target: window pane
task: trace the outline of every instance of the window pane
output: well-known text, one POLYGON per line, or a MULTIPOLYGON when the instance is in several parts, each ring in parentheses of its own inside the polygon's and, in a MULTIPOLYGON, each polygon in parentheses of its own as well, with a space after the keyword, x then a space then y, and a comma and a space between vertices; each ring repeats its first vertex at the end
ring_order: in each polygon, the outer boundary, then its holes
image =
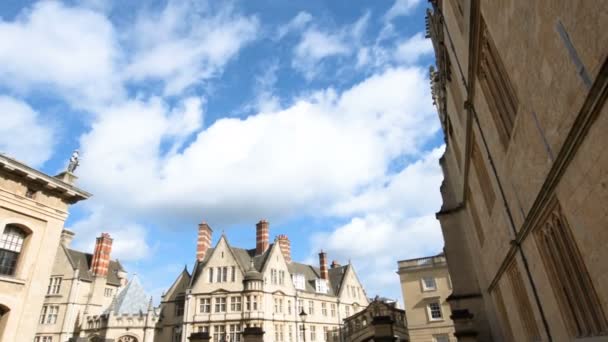
POLYGON ((20 253, 13 252, 6 250, 0 250, 0 274, 7 275, 13 275, 15 270, 19 254, 20 253))

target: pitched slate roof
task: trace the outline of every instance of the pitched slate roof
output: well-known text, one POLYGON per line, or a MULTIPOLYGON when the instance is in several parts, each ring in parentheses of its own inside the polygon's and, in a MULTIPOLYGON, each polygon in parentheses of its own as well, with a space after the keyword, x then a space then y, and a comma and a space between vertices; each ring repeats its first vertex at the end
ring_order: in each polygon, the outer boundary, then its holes
POLYGON ((104 314, 108 314, 112 313, 115 315, 131 314, 129 315, 141 314, 145 314, 151 306, 151 297, 147 295, 136 275, 134 275, 125 287, 119 292, 110 305, 104 312, 104 314))
MULTIPOLYGON (((262 272, 274 244, 270 244, 267 250, 260 255, 255 255, 257 249, 244 249, 230 246, 230 244, 227 244, 233 253, 238 264, 245 272, 249 270, 252 260, 255 270, 262 272)), ((291 261, 293 262, 287 263, 288 270, 290 274, 302 274, 305 278, 305 287, 304 291, 315 293, 316 291, 315 281, 320 278, 320 269, 314 266, 291 261)), ((337 296, 345 274, 349 265, 329 269, 329 280, 328 295, 337 296)), ((191 286, 195 283, 214 250, 214 248, 209 248, 206 253, 204 259, 200 262, 196 261, 190 285, 191 286)))
MULTIPOLYGON (((89 253, 86 253, 63 247, 72 265, 73 269, 79 268, 79 279, 85 281, 93 281, 94 277, 91 271, 90 272, 93 255, 89 253)), ((124 272, 124 269, 118 260, 110 260, 108 268, 107 280, 107 284, 119 286, 121 285, 117 273, 120 271, 124 272)))
POLYGON ((347 270, 347 268, 351 265, 347 265, 343 266, 339 266, 334 268, 330 268, 328 271, 329 277, 329 281, 334 292, 336 296, 338 295, 345 275, 347 270))

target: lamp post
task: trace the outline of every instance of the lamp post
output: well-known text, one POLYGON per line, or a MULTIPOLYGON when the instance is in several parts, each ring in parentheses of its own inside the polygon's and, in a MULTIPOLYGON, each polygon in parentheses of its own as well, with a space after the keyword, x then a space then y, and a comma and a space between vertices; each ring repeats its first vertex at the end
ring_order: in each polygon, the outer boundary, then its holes
POLYGON ((303 330, 302 328, 303 334, 303 342, 306 342, 306 334, 305 323, 308 315, 306 313, 302 307, 301 313, 299 315, 302 322, 302 324, 303 330))

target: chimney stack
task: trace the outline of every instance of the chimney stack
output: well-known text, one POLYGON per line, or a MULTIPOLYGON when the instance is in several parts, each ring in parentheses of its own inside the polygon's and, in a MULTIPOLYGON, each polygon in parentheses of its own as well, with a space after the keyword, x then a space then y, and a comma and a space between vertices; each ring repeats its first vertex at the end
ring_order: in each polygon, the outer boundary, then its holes
POLYGON ((341 266, 339 262, 337 260, 333 260, 331 264, 331 267, 332 269, 337 268, 341 266))
POLYGON ((256 224, 256 255, 260 255, 264 253, 268 249, 269 245, 269 224, 267 220, 263 219, 256 224))
POLYGON ((63 229, 61 233, 60 241, 63 246, 67 248, 69 248, 72 241, 74 237, 75 233, 69 230, 65 229, 63 229))
POLYGON ((92 261, 91 269, 92 273, 96 276, 104 277, 107 276, 110 259, 110 255, 113 241, 108 233, 103 233, 96 240, 95 248, 92 261))
POLYGON ((291 250, 290 241, 287 235, 281 234, 282 235, 278 235, 275 241, 277 242, 279 246, 284 258, 287 263, 289 263, 292 261, 291 256, 291 250))
POLYGON ((202 261, 204 258, 207 250, 210 248, 211 244, 212 230, 206 222, 203 222, 199 224, 198 234, 197 245, 196 257, 198 261, 202 261))
POLYGON ((321 275, 320 273, 322 279, 329 280, 328 270, 327 263, 327 256, 325 252, 321 251, 319 254, 320 271, 321 275))

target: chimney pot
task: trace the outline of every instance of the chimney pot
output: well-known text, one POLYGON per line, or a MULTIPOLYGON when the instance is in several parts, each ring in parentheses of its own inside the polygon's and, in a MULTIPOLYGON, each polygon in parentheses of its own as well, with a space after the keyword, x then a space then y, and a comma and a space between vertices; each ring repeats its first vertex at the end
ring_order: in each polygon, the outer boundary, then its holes
POLYGON ((269 245, 269 224, 267 220, 263 219, 256 224, 256 255, 260 255, 264 253, 268 249, 269 245))
POLYGON ((198 261, 202 261, 204 259, 206 252, 211 246, 212 230, 210 226, 204 221, 199 224, 197 243, 196 257, 198 261))
POLYGON ((91 269, 92 273, 96 276, 104 277, 107 276, 113 240, 108 233, 102 233, 96 240, 95 248, 93 256, 91 265, 91 269))
POLYGON ((337 268, 341 266, 339 262, 337 260, 333 260, 331 264, 331 268, 334 269, 332 268, 337 268))

